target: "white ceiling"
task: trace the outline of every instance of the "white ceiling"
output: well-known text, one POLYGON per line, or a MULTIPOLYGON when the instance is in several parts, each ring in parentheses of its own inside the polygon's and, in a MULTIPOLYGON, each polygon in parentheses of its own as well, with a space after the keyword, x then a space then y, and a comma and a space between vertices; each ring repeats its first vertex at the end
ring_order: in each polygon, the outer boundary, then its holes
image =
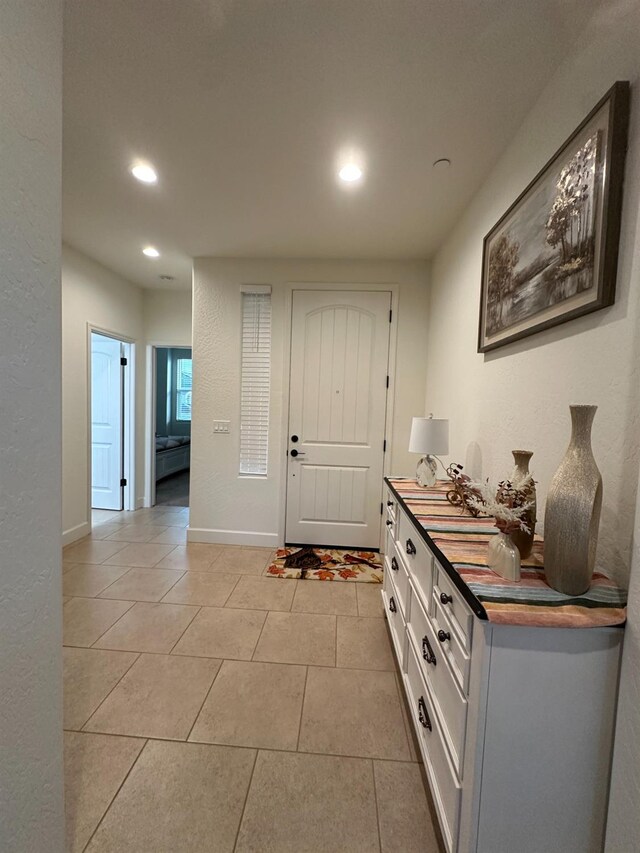
POLYGON ((337 258, 424 258, 430 256, 503 150, 598 0, 66 0, 64 83, 64 238, 72 245, 144 287, 190 287, 191 257, 208 255, 337 258), (336 157, 349 147, 362 152, 367 178, 360 187, 347 191, 335 181, 336 157), (142 186, 128 175, 129 163, 138 156, 153 162, 161 176, 157 186, 142 186), (156 244, 163 256, 154 262, 141 255, 142 245, 156 244), (443 173, 432 169, 434 159, 448 156, 453 166, 443 173), (161 283, 158 274, 175 275, 175 282, 161 283))

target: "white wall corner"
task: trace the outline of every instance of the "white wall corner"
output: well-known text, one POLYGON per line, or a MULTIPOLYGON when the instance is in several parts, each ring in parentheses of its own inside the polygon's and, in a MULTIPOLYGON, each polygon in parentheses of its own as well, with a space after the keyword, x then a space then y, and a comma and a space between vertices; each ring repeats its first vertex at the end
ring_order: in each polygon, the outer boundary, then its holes
POLYGON ((62 543, 63 547, 66 546, 83 538, 91 533, 91 526, 90 522, 85 522, 64 531, 62 535, 62 543))

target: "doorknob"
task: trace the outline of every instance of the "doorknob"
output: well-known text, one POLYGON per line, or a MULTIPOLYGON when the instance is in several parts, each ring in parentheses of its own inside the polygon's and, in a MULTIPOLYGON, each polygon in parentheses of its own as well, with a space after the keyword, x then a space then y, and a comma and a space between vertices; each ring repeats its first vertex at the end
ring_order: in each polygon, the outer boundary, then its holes
POLYGON ((294 458, 299 457, 297 456, 302 456, 306 455, 305 452, 301 452, 294 448, 290 451, 290 455, 294 458))
POLYGON ((296 443, 298 442, 299 438, 297 434, 293 434, 291 437, 291 442, 296 443))

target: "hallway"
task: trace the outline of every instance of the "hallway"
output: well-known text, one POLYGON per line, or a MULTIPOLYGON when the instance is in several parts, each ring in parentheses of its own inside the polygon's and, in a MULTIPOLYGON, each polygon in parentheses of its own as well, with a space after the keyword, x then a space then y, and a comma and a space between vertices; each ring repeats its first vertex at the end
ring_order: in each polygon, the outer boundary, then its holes
POLYGON ((185 544, 188 508, 158 507, 129 513, 96 513, 94 534, 64 550, 65 749, 68 845, 70 851, 277 851, 422 851, 436 853, 438 847, 398 684, 377 585, 272 579, 262 576, 272 554, 268 549, 185 544))

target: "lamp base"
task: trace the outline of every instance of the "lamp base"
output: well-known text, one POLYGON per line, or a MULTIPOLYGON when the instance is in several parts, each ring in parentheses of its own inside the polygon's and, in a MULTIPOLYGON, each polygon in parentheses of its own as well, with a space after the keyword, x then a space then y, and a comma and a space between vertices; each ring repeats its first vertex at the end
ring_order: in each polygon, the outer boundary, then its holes
POLYGON ((420 487, 427 488, 432 488, 436 483, 437 462, 436 457, 430 455, 421 458, 417 466, 416 475, 417 482, 420 487))

